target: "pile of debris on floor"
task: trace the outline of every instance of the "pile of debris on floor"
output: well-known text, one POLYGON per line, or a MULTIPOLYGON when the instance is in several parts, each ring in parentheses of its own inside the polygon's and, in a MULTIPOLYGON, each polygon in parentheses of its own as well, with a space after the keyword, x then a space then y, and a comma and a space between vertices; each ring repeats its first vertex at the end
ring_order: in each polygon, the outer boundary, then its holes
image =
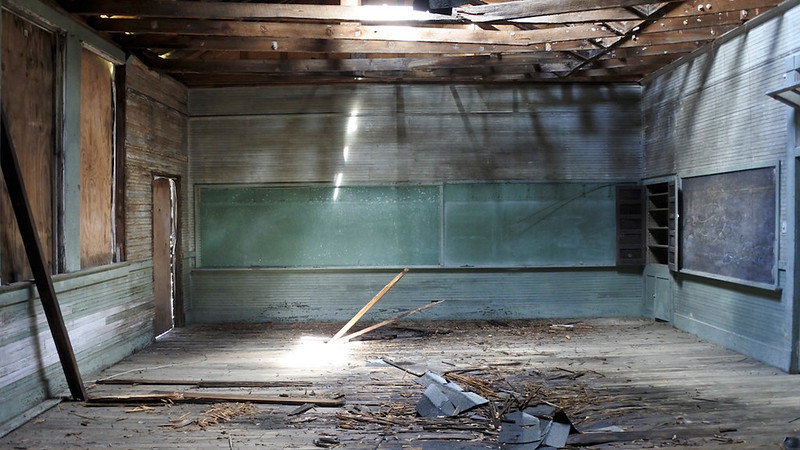
POLYGON ((360 424, 369 423, 385 426, 384 434, 395 434, 399 439, 412 435, 414 440, 440 440, 497 442, 501 448, 516 449, 561 448, 565 447, 570 434, 578 432, 563 409, 544 399, 549 393, 541 384, 527 382, 515 387, 497 371, 490 368, 463 369, 446 372, 442 375, 429 371, 417 374, 386 358, 387 364, 400 368, 413 376, 412 380, 423 388, 422 394, 412 398, 416 403, 387 404, 377 410, 361 406, 347 406, 337 414, 342 429, 351 430, 360 424), (491 381, 468 375, 469 371, 489 375, 491 381))

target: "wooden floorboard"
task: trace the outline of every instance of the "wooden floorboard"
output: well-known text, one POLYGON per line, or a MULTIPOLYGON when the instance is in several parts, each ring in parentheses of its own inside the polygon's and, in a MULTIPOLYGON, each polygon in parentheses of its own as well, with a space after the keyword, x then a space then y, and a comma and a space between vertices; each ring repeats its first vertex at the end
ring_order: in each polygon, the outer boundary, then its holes
POLYGON ((332 350, 317 342, 323 353, 290 362, 303 336, 331 337, 342 324, 274 324, 196 325, 172 331, 156 343, 92 378, 183 382, 179 384, 107 384, 87 380, 89 396, 147 394, 157 392, 321 399, 344 398, 343 407, 316 407, 297 413, 298 405, 213 402, 204 404, 173 402, 102 406, 65 401, 0 439, 0 448, 245 448, 315 448, 333 441, 346 448, 498 448, 498 430, 491 416, 506 405, 529 398, 529 404, 548 402, 560 406, 581 433, 570 435, 571 447, 613 448, 690 447, 779 449, 784 437, 800 435, 800 376, 791 375, 674 329, 667 324, 641 319, 595 319, 576 321, 405 322, 373 332, 346 346, 348 354, 335 361, 324 361, 332 350), (414 411, 423 391, 412 374, 426 371, 462 375, 462 386, 490 397, 491 404, 453 418, 420 418, 414 411), (615 432, 588 432, 594 428, 614 426, 615 432), (260 382, 260 386, 226 386, 237 382, 260 382), (191 381, 211 383, 209 387, 186 385, 191 381), (383 363, 385 359, 408 371, 383 363))

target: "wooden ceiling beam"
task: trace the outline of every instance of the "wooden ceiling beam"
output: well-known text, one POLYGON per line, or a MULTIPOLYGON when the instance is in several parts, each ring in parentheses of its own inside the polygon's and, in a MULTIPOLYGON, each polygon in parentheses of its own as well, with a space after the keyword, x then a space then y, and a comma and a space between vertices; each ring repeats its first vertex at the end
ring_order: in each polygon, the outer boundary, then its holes
POLYGON ((704 14, 716 14, 728 12, 740 13, 743 10, 748 10, 750 18, 756 15, 756 12, 763 12, 775 6, 777 2, 774 0, 695 0, 687 1, 668 13, 665 17, 693 17, 704 14))
POLYGON ((365 58, 345 59, 314 59, 296 60, 274 59, 240 60, 218 59, 209 60, 195 59, 168 59, 149 56, 145 54, 139 56, 148 66, 167 73, 252 73, 275 74, 295 73, 312 74, 379 72, 404 72, 445 69, 464 69, 476 67, 503 67, 505 71, 512 67, 529 66, 543 64, 555 64, 566 65, 575 61, 561 53, 545 52, 511 57, 477 56, 426 58, 387 58, 369 59, 365 58))
MULTIPOLYGON (((310 76, 285 74, 279 75, 253 74, 176 74, 175 78, 186 85, 194 87, 252 86, 263 85, 295 85, 299 83, 305 84, 370 83, 380 82, 385 83, 397 82, 426 84, 435 83, 493 83, 564 82, 565 80, 555 74, 547 72, 530 72, 521 74, 467 75, 462 75, 447 73, 436 76, 430 75, 424 78, 406 78, 388 73, 373 73, 368 76, 361 76, 357 77, 341 75, 329 75, 325 76, 315 75, 310 76)), ((633 75, 621 75, 607 71, 603 73, 597 73, 592 77, 581 74, 572 76, 568 81, 581 82, 597 82, 636 83, 643 76, 633 75)))
MULTIPOLYGON (((652 0, 519 0, 485 5, 459 7, 455 9, 457 16, 473 22, 483 22, 504 21, 537 16, 614 8, 625 8, 633 6, 660 3, 652 0)), ((669 0, 674 3, 682 0, 669 0)))
POLYGON ((556 27, 531 30, 495 31, 462 28, 383 26, 297 24, 282 23, 169 19, 150 20, 144 19, 101 19, 90 19, 90 25, 100 32, 121 33, 155 33, 175 35, 212 36, 231 36, 272 38, 295 38, 299 36, 305 38, 335 40, 339 39, 389 41, 456 43, 514 45, 529 45, 543 43, 608 37, 613 36, 613 32, 594 25, 578 25, 570 27, 556 27))
POLYGON ((536 16, 517 19, 513 19, 508 23, 517 24, 554 24, 561 23, 565 24, 574 23, 592 23, 610 21, 615 21, 636 20, 640 17, 625 8, 612 8, 610 9, 596 10, 557 14, 536 16))
POLYGON ((142 1, 120 0, 80 0, 64 5, 70 13, 89 16, 121 16, 133 18, 173 18, 213 20, 223 19, 242 20, 302 21, 327 23, 356 22, 372 24, 405 22, 410 23, 454 23, 459 21, 456 17, 413 10, 411 6, 368 6, 258 3, 172 0, 150 0, 142 1))
MULTIPOLYGON (((538 44, 533 44, 526 46, 495 44, 441 43, 398 41, 377 41, 340 39, 334 40, 301 38, 263 37, 185 36, 158 34, 140 34, 130 35, 120 34, 115 36, 115 40, 126 49, 182 49, 281 53, 363 53, 386 54, 489 54, 501 53, 506 54, 553 51, 570 51, 587 50, 596 48, 583 40, 568 41, 538 44)), ((613 42, 618 38, 609 38, 603 42, 613 42)))

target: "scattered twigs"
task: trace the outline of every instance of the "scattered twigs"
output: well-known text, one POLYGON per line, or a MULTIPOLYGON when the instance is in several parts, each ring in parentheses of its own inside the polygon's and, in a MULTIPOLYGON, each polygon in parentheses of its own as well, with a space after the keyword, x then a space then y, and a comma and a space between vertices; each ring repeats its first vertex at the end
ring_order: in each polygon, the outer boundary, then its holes
POLYGON ((395 419, 384 418, 350 411, 340 411, 335 414, 340 420, 349 421, 353 421, 378 424, 388 426, 408 426, 408 422, 402 421, 395 419))
POLYGON ((485 398, 499 398, 498 394, 492 388, 490 383, 477 378, 471 377, 452 371, 444 372, 444 377, 450 381, 454 382, 472 391, 485 398))

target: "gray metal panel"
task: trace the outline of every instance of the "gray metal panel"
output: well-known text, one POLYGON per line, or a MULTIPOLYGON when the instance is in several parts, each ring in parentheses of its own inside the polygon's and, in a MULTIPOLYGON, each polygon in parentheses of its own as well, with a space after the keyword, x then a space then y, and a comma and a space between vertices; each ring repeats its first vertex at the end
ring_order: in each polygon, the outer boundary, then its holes
MULTIPOLYGON (((642 312, 641 304, 642 278, 638 272, 625 273, 607 269, 579 269, 575 270, 504 271, 480 270, 414 270, 409 273, 372 308, 364 320, 380 320, 417 307, 436 299, 446 299, 446 303, 416 315, 417 319, 563 318, 570 317, 639 316, 642 312)), ((399 271, 373 270, 285 270, 253 269, 226 270, 198 269, 191 273, 192 307, 188 317, 191 322, 247 321, 347 321, 399 271)))
POLYGON ((195 183, 332 182, 337 173, 344 173, 344 183, 436 182, 462 180, 629 180, 639 173, 641 154, 639 87, 506 85, 490 87, 472 86, 408 85, 404 86, 338 86, 294 88, 201 89, 191 91, 189 129, 191 174, 195 183))

